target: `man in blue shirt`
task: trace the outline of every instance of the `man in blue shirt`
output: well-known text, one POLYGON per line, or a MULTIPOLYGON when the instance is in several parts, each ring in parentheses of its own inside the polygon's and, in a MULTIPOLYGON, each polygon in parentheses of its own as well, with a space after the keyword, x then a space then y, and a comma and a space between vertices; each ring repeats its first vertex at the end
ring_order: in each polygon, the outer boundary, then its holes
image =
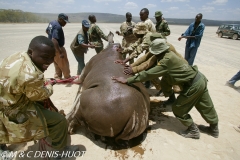
POLYGON ((178 38, 179 42, 182 38, 186 38, 187 39, 186 43, 185 52, 185 58, 192 67, 197 51, 199 46, 200 46, 201 38, 202 38, 205 27, 205 25, 201 22, 202 18, 203 15, 200 13, 198 14, 197 14, 195 18, 195 22, 191 23, 187 30, 185 32, 182 36, 178 38))
POLYGON ((54 58, 55 73, 54 78, 58 79, 62 79, 62 75, 63 75, 65 79, 70 78, 71 77, 70 72, 69 63, 64 45, 65 44, 65 40, 64 33, 62 27, 63 27, 67 24, 65 23, 69 23, 67 14, 61 13, 58 16, 58 20, 51 21, 48 26, 46 30, 47 35, 48 33, 48 38, 52 40, 54 44, 56 52, 56 56, 54 58))
MULTIPOLYGON (((87 20, 83 20, 82 23, 82 27, 75 37, 70 46, 71 49, 75 57, 78 62, 78 66, 77 75, 80 75, 82 71, 85 66, 84 58, 84 54, 87 53, 89 47, 91 48, 95 48, 95 46, 90 43, 89 40, 88 32, 90 25, 90 24, 87 20)), ((78 83, 79 78, 73 81, 76 83, 78 83)))

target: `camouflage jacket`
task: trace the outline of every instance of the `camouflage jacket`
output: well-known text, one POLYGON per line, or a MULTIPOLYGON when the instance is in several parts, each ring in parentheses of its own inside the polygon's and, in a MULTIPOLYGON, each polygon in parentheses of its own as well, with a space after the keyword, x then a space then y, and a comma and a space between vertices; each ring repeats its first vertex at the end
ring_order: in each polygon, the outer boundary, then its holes
POLYGON ((132 30, 136 24, 135 22, 123 22, 120 27, 120 35, 122 35, 123 36, 122 47, 126 47, 130 46, 131 43, 133 43, 138 40, 134 35, 132 31, 132 30))
POLYGON ((127 47, 124 48, 122 52, 122 54, 127 54, 127 53, 131 54, 137 47, 138 46, 142 43, 143 39, 144 38, 140 38, 136 41, 134 42, 136 43, 133 43, 127 47))
POLYGON ((170 34, 170 30, 168 26, 168 24, 166 20, 161 20, 163 21, 157 22, 156 27, 156 31, 160 33, 165 36, 171 35, 170 34))
POLYGON ((90 42, 94 45, 98 47, 99 45, 99 47, 103 47, 103 43, 101 39, 101 38, 107 41, 108 41, 107 37, 103 32, 98 26, 98 25, 91 23, 91 26, 88 31, 89 39, 90 42))
POLYGON ((164 38, 166 37, 161 34, 156 32, 148 32, 142 39, 142 40, 141 44, 137 45, 134 49, 132 46, 132 50, 129 52, 131 53, 129 57, 128 57, 130 60, 136 58, 142 53, 145 51, 146 54, 148 52, 151 41, 152 41, 157 38, 164 38))
POLYGON ((12 55, 0 62, 0 143, 16 143, 23 142, 40 139, 47 136, 49 134, 47 128, 46 121, 41 112, 39 108, 40 106, 35 101, 41 101, 50 97, 53 93, 53 89, 50 84, 43 86, 45 81, 43 72, 42 72, 35 66, 26 52, 18 53, 12 55))
POLYGON ((156 32, 156 30, 153 22, 148 18, 148 20, 147 18, 144 22, 143 20, 143 23, 147 24, 148 28, 148 31, 152 32, 156 32))

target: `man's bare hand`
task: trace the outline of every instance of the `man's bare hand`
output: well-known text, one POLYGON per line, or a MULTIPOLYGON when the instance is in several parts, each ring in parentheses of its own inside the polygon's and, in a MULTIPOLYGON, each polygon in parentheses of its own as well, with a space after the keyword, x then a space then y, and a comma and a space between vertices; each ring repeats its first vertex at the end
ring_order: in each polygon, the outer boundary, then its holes
POLYGON ((123 49, 124 48, 118 47, 116 49, 117 52, 122 53, 123 49))
POLYGON ((179 37, 178 40, 181 41, 182 37, 179 37))
POLYGON ((95 45, 90 45, 89 47, 93 49, 95 48, 95 45))
POLYGON ((114 61, 116 64, 124 64, 123 61, 124 60, 118 60, 114 61))
POLYGON ((120 82, 118 83, 126 84, 127 83, 127 79, 126 79, 123 77, 116 77, 114 76, 110 78, 113 80, 115 80, 115 82, 120 82))
POLYGON ((131 66, 125 66, 124 68, 124 72, 123 70, 124 74, 129 75, 133 75, 133 71, 131 66))

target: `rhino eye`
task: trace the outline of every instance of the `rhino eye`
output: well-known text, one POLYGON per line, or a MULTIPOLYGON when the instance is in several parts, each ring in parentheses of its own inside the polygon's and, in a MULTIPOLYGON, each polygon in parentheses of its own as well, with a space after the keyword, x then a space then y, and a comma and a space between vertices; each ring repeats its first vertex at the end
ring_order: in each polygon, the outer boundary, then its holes
POLYGON ((99 86, 97 85, 93 85, 88 88, 90 89, 91 88, 95 88, 99 86))

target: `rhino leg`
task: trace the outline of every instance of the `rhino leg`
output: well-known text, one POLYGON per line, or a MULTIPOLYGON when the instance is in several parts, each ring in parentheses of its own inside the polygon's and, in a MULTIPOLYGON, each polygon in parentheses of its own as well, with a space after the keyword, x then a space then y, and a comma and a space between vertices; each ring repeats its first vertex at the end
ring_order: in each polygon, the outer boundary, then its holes
POLYGON ((81 124, 80 122, 81 122, 80 104, 81 89, 81 85, 78 90, 77 95, 73 104, 72 110, 67 114, 66 118, 68 122, 69 126, 68 125, 68 130, 69 134, 74 134, 74 133, 81 124))

